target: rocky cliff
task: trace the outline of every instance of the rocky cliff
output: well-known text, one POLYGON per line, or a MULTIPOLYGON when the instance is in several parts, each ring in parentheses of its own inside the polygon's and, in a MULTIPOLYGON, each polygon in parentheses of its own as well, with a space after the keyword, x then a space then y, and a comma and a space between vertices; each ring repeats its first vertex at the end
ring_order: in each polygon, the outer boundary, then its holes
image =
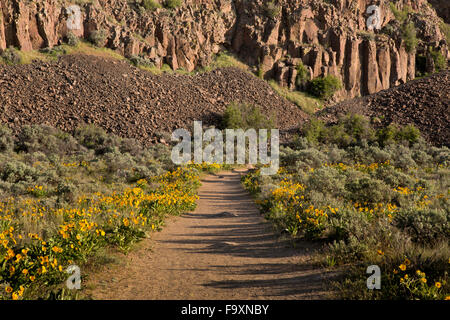
POLYGON ((446 0, 428 0, 429 3, 435 8, 438 15, 443 18, 443 19, 446 23, 450 23, 450 1, 446 0))
POLYGON ((0 0, 0 50, 12 46, 27 50, 51 47, 63 42, 69 33, 88 39, 95 31, 104 30, 106 35, 104 45, 120 52, 126 56, 143 55, 159 67, 165 62, 175 69, 181 68, 191 71, 197 67, 207 65, 215 54, 223 50, 230 50, 267 78, 274 78, 284 85, 295 89, 298 63, 302 62, 309 71, 310 78, 331 74, 341 78, 344 87, 337 95, 338 99, 370 94, 403 83, 414 78, 416 55, 422 52, 432 68, 432 57, 427 52, 432 48, 448 58, 449 54, 446 40, 439 27, 440 21, 434 9, 424 0, 402 0, 392 1, 399 11, 409 6, 412 10, 407 15, 407 20, 414 23, 419 41, 417 49, 408 48, 401 29, 401 24, 394 15, 387 0, 281 0, 277 1, 257 0, 185 0, 176 9, 159 8, 155 10, 145 9, 139 1, 110 0, 78 1, 38 0, 33 1, 15 0, 0 0), (379 6, 380 25, 378 29, 368 30, 368 20, 375 12, 366 10, 373 5, 379 6))

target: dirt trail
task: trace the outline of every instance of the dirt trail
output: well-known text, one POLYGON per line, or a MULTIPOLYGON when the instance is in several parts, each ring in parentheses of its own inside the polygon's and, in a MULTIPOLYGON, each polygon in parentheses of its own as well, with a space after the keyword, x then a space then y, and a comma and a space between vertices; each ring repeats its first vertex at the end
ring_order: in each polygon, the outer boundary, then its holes
POLYGON ((240 171, 233 171, 207 176, 203 181, 199 193, 200 198, 197 209, 180 217, 169 220, 163 231, 144 241, 141 247, 128 255, 123 265, 113 265, 92 277, 91 292, 94 299, 276 299, 318 299, 327 297, 323 287, 323 279, 326 274, 323 269, 315 268, 309 262, 312 245, 307 243, 295 249, 287 242, 279 240, 269 225, 259 213, 250 195, 244 191, 240 183, 240 171))

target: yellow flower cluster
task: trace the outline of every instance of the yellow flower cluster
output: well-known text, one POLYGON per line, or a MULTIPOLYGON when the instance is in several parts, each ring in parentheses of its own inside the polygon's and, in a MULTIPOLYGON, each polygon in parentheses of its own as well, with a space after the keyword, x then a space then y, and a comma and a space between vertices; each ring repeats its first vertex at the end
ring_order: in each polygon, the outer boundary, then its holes
MULTIPOLYGON (((175 214, 194 209, 197 198, 196 189, 200 184, 198 169, 189 166, 152 178, 151 186, 147 180, 139 180, 136 186, 110 194, 97 193, 83 195, 71 206, 60 208, 50 207, 38 198, 10 198, 0 202, 0 280, 0 285, 8 283, 7 289, 0 293, 0 299, 20 299, 30 286, 48 281, 57 282, 65 279, 65 267, 74 261, 84 260, 101 246, 111 244, 125 247, 141 238, 145 227, 154 230, 162 223, 163 213, 175 214), (55 232, 48 231, 55 228, 55 232)), ((38 190, 45 190, 43 186, 36 186, 38 190)), ((201 168, 207 168, 207 163, 201 168)))
POLYGON ((389 166, 390 165, 390 161, 388 160, 382 163, 372 163, 368 165, 364 164, 358 163, 354 165, 346 165, 342 163, 324 163, 323 166, 325 167, 329 167, 334 168, 345 171, 351 169, 352 169, 364 172, 369 172, 374 171, 381 167, 389 166))

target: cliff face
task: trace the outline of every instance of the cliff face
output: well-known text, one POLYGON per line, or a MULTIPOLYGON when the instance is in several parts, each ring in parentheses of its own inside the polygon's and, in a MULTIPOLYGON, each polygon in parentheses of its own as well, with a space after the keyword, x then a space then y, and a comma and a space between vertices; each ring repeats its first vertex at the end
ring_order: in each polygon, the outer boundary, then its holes
MULTIPOLYGON (((69 32, 87 39, 93 31, 103 29, 107 35, 106 46, 116 50, 127 56, 142 54, 159 66, 167 62, 173 69, 182 68, 192 72, 196 67, 207 65, 215 53, 226 49, 236 54, 245 62, 260 69, 265 77, 273 77, 282 84, 294 88, 297 73, 296 68, 300 61, 309 69, 311 78, 329 74, 336 75, 342 80, 344 87, 337 95, 338 99, 373 93, 413 79, 415 74, 416 50, 408 52, 400 30, 400 23, 396 21, 387 0, 280 0, 277 5, 270 6, 269 1, 257 0, 184 0, 183 5, 175 10, 161 9, 146 11, 134 3, 122 0, 98 0, 84 3, 81 7, 79 24, 71 2, 52 0, 23 1, 19 0, 0 0, 0 50, 12 45, 27 50, 53 46, 62 42, 69 32), (372 15, 366 12, 370 5, 379 5, 382 30, 367 31, 367 19, 372 15)), ((394 2, 399 10, 408 4, 412 9, 409 18, 416 26, 419 43, 418 52, 429 46, 440 51, 446 57, 450 56, 445 39, 439 28, 439 19, 426 0, 399 0, 394 2)))
POLYGON ((438 15, 443 18, 443 19, 446 23, 450 23, 450 1, 446 0, 428 0, 428 1, 435 9, 438 15))

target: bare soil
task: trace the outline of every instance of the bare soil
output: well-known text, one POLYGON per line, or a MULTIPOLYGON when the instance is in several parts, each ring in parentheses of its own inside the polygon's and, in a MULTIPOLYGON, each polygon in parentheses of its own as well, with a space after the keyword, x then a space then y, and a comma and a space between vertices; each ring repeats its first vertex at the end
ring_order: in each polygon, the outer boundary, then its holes
POLYGON ((271 226, 260 214, 251 197, 242 187, 239 181, 242 171, 237 170, 208 176, 202 182, 202 186, 199 191, 200 200, 195 211, 170 220, 162 231, 145 240, 138 249, 131 252, 118 264, 105 266, 102 270, 90 276, 88 293, 95 299, 142 299, 146 300, 171 299, 179 300, 208 299, 317 299, 329 298, 323 282, 332 275, 324 269, 316 267, 312 264, 311 257, 317 246, 307 242, 303 242, 293 247, 291 242, 275 234, 271 226))

